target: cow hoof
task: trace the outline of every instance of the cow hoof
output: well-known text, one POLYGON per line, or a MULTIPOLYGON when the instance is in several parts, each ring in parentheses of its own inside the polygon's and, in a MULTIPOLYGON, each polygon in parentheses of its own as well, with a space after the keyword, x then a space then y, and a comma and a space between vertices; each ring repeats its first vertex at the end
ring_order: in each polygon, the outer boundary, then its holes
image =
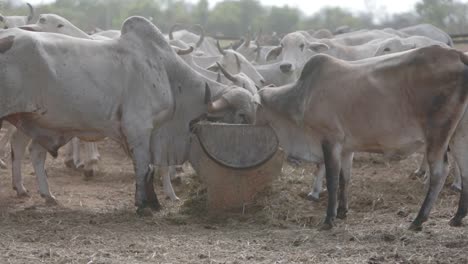
POLYGON ((184 168, 181 166, 179 167, 178 165, 175 169, 176 173, 183 173, 184 172, 184 168))
POLYGON ((416 223, 411 223, 408 229, 412 231, 418 232, 422 231, 422 225, 414 224, 416 223))
POLYGON ((21 198, 25 198, 30 197, 30 196, 29 192, 25 189, 24 191, 18 191, 17 193, 17 197, 21 198))
POLYGON ((72 169, 76 169, 75 165, 73 160, 68 160, 64 162, 65 166, 68 168, 72 169))
POLYGON ((425 171, 418 170, 414 171, 414 172, 410 174, 410 178, 415 179, 419 178, 423 178, 424 174, 425 176, 425 171))
POLYGON ((337 214, 337 218, 343 220, 347 218, 347 210, 341 210, 338 208, 337 214))
POLYGON ((7 169, 7 166, 5 162, 1 159, 0 160, 0 169, 7 169))
POLYGON ((455 184, 452 184, 450 188, 451 188, 451 190, 455 191, 453 192, 461 193, 462 189, 461 191, 461 187, 455 184))
POLYGON ((144 208, 137 208, 137 211, 136 212, 138 216, 143 217, 149 217, 153 216, 153 214, 152 209, 151 209, 147 207, 142 207, 144 208))
POLYGON ((173 202, 179 202, 180 200, 180 198, 176 196, 172 196, 174 197, 168 197, 168 199, 169 199, 173 202))
POLYGON ((320 198, 319 200, 319 194, 318 194, 311 192, 307 195, 306 199, 307 197, 307 200, 315 202, 319 202, 320 198))
POLYGON ((461 227, 462 225, 462 219, 461 219, 457 217, 453 217, 449 222, 449 225, 453 227, 461 227))
POLYGON ((324 231, 328 231, 332 229, 333 229, 334 225, 330 223, 325 223, 325 222, 321 224, 319 228, 319 230, 324 231))
POLYGON ((85 180, 89 180, 94 177, 95 172, 93 171, 95 170, 85 170, 84 172, 85 180))
POLYGON ((76 169, 81 170, 83 170, 85 167, 84 163, 80 162, 77 166, 76 164, 76 169))
POLYGON ((45 199, 46 205, 51 206, 55 206, 59 204, 55 197, 51 196, 49 197, 45 197, 45 199))

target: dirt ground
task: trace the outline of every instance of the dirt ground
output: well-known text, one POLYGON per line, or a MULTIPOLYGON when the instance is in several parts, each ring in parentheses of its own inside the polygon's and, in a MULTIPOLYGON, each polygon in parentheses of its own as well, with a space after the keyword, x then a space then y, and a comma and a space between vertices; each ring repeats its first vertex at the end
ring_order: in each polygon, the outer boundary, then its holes
POLYGON ((133 205, 134 179, 131 162, 116 143, 105 141, 99 144, 102 159, 98 173, 94 179, 85 181, 79 172, 68 169, 64 166, 62 156, 55 160, 48 158, 47 167, 51 189, 60 202, 60 206, 46 206, 38 194, 29 159, 24 162, 25 185, 30 190, 31 198, 17 198, 11 187, 10 170, 0 170, 0 263, 285 263, 468 263, 468 227, 450 228, 448 222, 456 207, 458 195, 446 187, 443 191, 423 231, 417 233, 406 230, 410 222, 415 215, 423 198, 423 186, 420 180, 408 177, 417 166, 421 156, 415 155, 403 161, 387 164, 377 155, 358 155, 354 164, 351 191, 350 211, 346 220, 339 220, 335 229, 331 231, 320 231, 317 227, 324 215, 326 193, 319 203, 309 202, 305 197, 310 188, 315 167, 285 165, 281 177, 251 205, 242 213, 219 216, 208 216, 204 205, 205 191, 188 168, 176 183, 176 191, 182 201, 174 202, 165 199, 161 186, 156 187, 165 209, 151 217, 142 218, 137 216, 133 205))

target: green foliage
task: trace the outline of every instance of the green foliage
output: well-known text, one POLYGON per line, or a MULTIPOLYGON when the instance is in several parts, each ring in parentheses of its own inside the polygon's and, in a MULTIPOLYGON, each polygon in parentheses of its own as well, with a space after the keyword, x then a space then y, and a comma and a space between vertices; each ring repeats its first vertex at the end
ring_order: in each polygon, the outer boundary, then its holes
MULTIPOLYGON (((65 17, 82 29, 88 31, 96 28, 107 29, 119 29, 123 21, 128 17, 134 15, 140 15, 151 19, 161 30, 166 31, 175 23, 200 24, 211 34, 225 34, 231 36, 245 35, 250 27, 254 33, 262 28, 265 33, 275 32, 282 34, 299 29, 315 29, 326 28, 332 31, 337 27, 347 25, 353 28, 391 27, 398 28, 423 22, 433 24, 451 33, 460 33, 465 32, 468 25, 468 4, 463 3, 459 0, 422 0, 416 4, 414 11, 398 14, 375 17, 371 12, 363 13, 354 13, 339 7, 326 7, 311 16, 305 16, 300 10, 288 6, 276 7, 262 6, 258 0, 225 0, 216 4, 211 10, 208 0, 200 0, 195 4, 189 3, 182 0, 57 0, 53 3, 36 6, 37 13, 55 13, 65 17)), ((0 12, 5 15, 24 15, 28 13, 26 6, 14 0, 0 0, 0 12)))

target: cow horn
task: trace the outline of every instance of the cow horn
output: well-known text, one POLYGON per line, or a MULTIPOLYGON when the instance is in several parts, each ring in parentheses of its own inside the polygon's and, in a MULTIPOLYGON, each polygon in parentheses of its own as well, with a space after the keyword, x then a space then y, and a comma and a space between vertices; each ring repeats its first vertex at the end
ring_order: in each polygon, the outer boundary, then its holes
POLYGON ((258 43, 259 42, 261 37, 263 33, 263 31, 261 27, 256 37, 255 42, 258 43))
POLYGON ((256 56, 256 60, 257 62, 260 61, 261 53, 261 46, 258 40, 255 41, 257 46, 256 50, 255 50, 257 55, 256 56))
POLYGON ((192 46, 191 46, 187 49, 179 49, 177 50, 177 54, 181 56, 190 54, 191 53, 194 51, 194 47, 192 46))
POLYGON ((224 51, 223 49, 220 45, 219 41, 218 39, 216 44, 218 49, 218 50, 222 55, 226 55, 225 49, 224 51))
POLYGON ((175 24, 170 28, 169 33, 169 40, 174 40, 173 33, 174 30, 175 32, 175 29, 180 27, 181 25, 177 23, 175 24))
POLYGON ((237 78, 231 74, 218 62, 216 62, 216 63, 218 67, 226 78, 233 82, 237 82, 237 78))
POLYGON ((242 37, 239 41, 235 42, 232 47, 233 50, 237 50, 244 42, 246 40, 242 37))
POLYGON ((238 69, 238 72, 241 72, 241 62, 237 54, 234 54, 236 60, 236 64, 238 69))
POLYGON ((27 5, 29 8, 29 12, 30 12, 28 16, 27 17, 27 22, 29 23, 31 22, 33 18, 35 13, 34 10, 33 6, 29 3, 27 3, 27 5))
POLYGON ((204 101, 206 105, 207 103, 210 107, 212 105, 211 92, 210 88, 208 84, 209 83, 205 83, 205 96, 204 101))
POLYGON ((243 46, 247 48, 250 46, 251 38, 252 38, 251 33, 251 27, 248 28, 247 36, 244 42, 243 46))
POLYGON ((216 82, 221 83, 222 79, 221 81, 221 74, 218 70, 217 75, 216 82))
POLYGON ((198 24, 196 24, 192 26, 193 29, 197 29, 198 30, 200 34, 200 38, 196 44, 196 47, 199 48, 202 44, 204 40, 205 36, 205 32, 204 28, 200 25, 198 24))

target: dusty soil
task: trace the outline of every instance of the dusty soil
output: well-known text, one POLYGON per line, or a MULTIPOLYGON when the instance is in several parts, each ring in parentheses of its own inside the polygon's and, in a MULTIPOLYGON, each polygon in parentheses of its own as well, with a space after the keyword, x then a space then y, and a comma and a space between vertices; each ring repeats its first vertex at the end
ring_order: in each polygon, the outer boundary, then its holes
POLYGON ((60 206, 46 206, 38 194, 29 159, 24 161, 25 186, 30 190, 31 198, 17 198, 11 187, 10 170, 0 170, 0 263, 248 263, 468 263, 468 227, 450 228, 447 222, 455 210, 459 196, 446 187, 443 191, 423 231, 417 233, 406 230, 410 221, 415 215, 423 198, 423 187, 420 181, 408 177, 417 166, 420 156, 416 155, 403 161, 387 164, 377 155, 358 155, 354 165, 351 192, 350 211, 346 220, 340 220, 333 231, 319 231, 317 227, 324 215, 326 193, 318 204, 304 199, 310 188, 315 168, 311 166, 285 166, 281 177, 250 206, 242 213, 219 216, 209 216, 204 206, 204 189, 188 168, 175 188, 181 202, 172 202, 164 199, 162 189, 158 184, 157 191, 165 209, 151 217, 142 218, 137 216, 133 205, 134 185, 133 169, 130 161, 115 143, 106 141, 99 144, 102 157, 99 174, 93 180, 85 181, 79 172, 65 168, 62 157, 57 159, 48 158, 47 167, 51 188, 60 202, 60 206))

